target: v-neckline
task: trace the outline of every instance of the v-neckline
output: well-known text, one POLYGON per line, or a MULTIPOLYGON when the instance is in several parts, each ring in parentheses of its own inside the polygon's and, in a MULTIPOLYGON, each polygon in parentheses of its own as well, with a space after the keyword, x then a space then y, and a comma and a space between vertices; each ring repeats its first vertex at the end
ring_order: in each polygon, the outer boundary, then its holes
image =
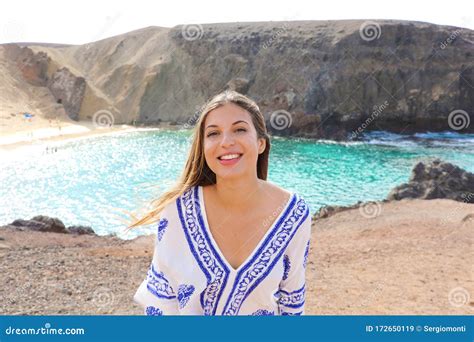
POLYGON ((226 265, 232 272, 239 272, 243 268, 252 260, 255 254, 259 251, 261 247, 265 242, 270 234, 275 230, 278 224, 282 217, 287 211, 295 196, 295 194, 291 193, 283 209, 276 218, 263 236, 252 251, 247 257, 239 266, 238 268, 234 268, 229 262, 221 250, 214 237, 211 230, 208 222, 203 190, 203 186, 197 186, 198 190, 198 195, 199 205, 197 209, 198 213, 196 214, 201 214, 203 218, 204 225, 203 229, 208 236, 215 250, 226 265))

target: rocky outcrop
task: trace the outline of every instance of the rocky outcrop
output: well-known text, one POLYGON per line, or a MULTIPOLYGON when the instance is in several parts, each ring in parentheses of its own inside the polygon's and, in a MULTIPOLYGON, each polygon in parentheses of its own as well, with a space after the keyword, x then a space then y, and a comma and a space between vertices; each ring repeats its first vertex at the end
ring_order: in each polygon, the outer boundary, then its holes
POLYGON ((388 196, 387 200, 399 200, 407 198, 432 199, 443 198, 470 203, 474 203, 474 174, 466 171, 452 164, 437 159, 429 163, 419 163, 413 168, 409 182, 396 187, 392 190, 388 196))
POLYGON ((86 82, 84 77, 78 77, 71 72, 68 68, 64 67, 57 69, 48 54, 42 51, 34 52, 30 47, 24 47, 14 44, 5 45, 5 56, 14 61, 23 79, 31 85, 41 87, 46 87, 52 95, 55 105, 60 104, 63 106, 66 113, 70 118, 77 121, 79 118, 79 114, 84 97, 86 88, 86 82))
POLYGON ((373 214, 379 211, 382 204, 391 201, 407 199, 423 199, 427 200, 436 199, 450 199, 461 202, 468 203, 474 203, 474 174, 466 171, 452 164, 437 159, 427 163, 419 162, 412 170, 409 182, 398 186, 391 190, 387 198, 381 201, 367 202, 359 201, 353 205, 345 206, 328 205, 320 208, 313 216, 314 220, 326 218, 340 212, 359 208, 361 214, 367 217, 375 216, 373 214))
POLYGON ((57 102, 62 104, 66 112, 70 118, 77 121, 79 117, 79 113, 86 89, 86 83, 84 77, 77 77, 66 68, 61 68, 52 74, 51 78, 49 80, 47 85, 57 102))
MULTIPOLYGON (((370 118, 371 124, 368 129, 380 129, 405 132, 450 130, 448 116, 453 110, 460 109, 470 113, 474 112, 472 79, 473 73, 474 34, 471 30, 411 22, 383 21, 372 24, 377 36, 373 39, 364 36, 360 29, 367 23, 362 21, 314 22, 246 23, 203 25, 200 39, 191 40, 184 34, 181 26, 171 30, 170 35, 178 47, 191 57, 191 65, 182 68, 193 71, 189 76, 190 86, 206 98, 225 87, 236 78, 248 80, 248 89, 244 92, 256 99, 260 107, 265 113, 269 129, 274 133, 282 135, 300 135, 319 138, 344 139, 370 118), (282 126, 272 122, 272 114, 283 110, 288 112, 282 126)), ((464 131, 474 131, 472 127, 465 127, 464 131)))
POLYGON ((468 29, 415 22, 385 20, 375 21, 349 21, 317 21, 238 23, 178 26, 173 28, 151 27, 85 45, 58 48, 44 45, 31 47, 35 52, 46 52, 62 70, 53 75, 50 85, 56 100, 63 102, 70 116, 76 119, 85 78, 88 86, 84 102, 95 103, 87 97, 101 99, 100 104, 88 107, 79 117, 86 118, 99 109, 114 108, 115 123, 155 124, 164 121, 189 124, 196 112, 209 97, 225 89, 234 89, 255 99, 265 115, 268 129, 274 134, 343 140, 356 139, 366 130, 385 130, 404 133, 427 131, 457 130, 461 132, 474 132, 474 125, 468 123, 474 112, 474 32, 468 29), (462 117, 450 118, 452 111, 460 111, 462 117))
POLYGON ((29 220, 19 219, 15 220, 9 224, 0 228, 11 228, 19 230, 27 230, 43 232, 48 232, 68 234, 73 234, 82 235, 86 234, 91 235, 96 235, 91 227, 81 226, 74 226, 66 227, 60 219, 41 215, 40 216, 36 216, 29 220))
POLYGON ((48 79, 48 75, 47 75, 50 59, 47 54, 43 52, 35 53, 30 49, 26 47, 21 47, 14 44, 9 44, 7 49, 4 51, 7 57, 16 62, 16 65, 24 80, 33 85, 38 86, 46 86, 48 79))

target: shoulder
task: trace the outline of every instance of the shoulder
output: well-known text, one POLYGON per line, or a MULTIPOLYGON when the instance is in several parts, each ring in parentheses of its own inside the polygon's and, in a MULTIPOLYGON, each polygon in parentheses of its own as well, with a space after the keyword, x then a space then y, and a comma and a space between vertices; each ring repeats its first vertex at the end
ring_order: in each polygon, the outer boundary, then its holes
POLYGON ((296 192, 286 189, 268 181, 263 181, 267 191, 270 194, 272 194, 272 198, 276 198, 280 199, 280 202, 287 202, 291 200, 294 206, 298 207, 299 210, 310 212, 310 208, 307 202, 302 195, 296 192))
POLYGON ((281 187, 275 184, 268 181, 263 181, 262 179, 261 183, 264 187, 265 191, 273 198, 278 198, 282 199, 284 198, 289 199, 293 194, 292 192, 281 187))

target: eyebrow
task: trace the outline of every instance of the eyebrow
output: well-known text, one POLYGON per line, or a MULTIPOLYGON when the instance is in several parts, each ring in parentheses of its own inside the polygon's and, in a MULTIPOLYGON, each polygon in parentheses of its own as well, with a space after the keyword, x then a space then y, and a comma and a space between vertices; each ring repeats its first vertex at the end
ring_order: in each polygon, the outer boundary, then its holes
MULTIPOLYGON (((237 120, 239 121, 235 121, 232 125, 235 125, 239 123, 246 123, 248 126, 248 122, 247 122, 243 120, 237 120)), ((214 127, 218 127, 217 125, 211 124, 212 125, 208 125, 206 128, 206 129, 209 128, 214 127)))

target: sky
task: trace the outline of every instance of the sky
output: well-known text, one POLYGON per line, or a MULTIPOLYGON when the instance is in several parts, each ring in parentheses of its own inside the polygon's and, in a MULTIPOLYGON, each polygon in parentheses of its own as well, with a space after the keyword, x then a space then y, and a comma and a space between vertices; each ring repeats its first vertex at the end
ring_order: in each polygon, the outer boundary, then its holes
POLYGON ((227 1, 197 0, 192 1, 178 0, 157 1, 147 0, 120 0, 108 1, 98 0, 62 1, 55 0, 27 1, 4 1, 0 14, 0 43, 21 42, 38 42, 72 44, 83 44, 150 26, 159 26, 170 27, 181 24, 196 24, 229 22, 300 20, 326 20, 359 19, 366 20, 389 19, 422 21, 436 24, 458 26, 474 29, 474 1, 463 0, 446 2, 406 0, 387 1, 357 0, 350 1, 332 0, 319 1, 309 0, 266 1, 250 0, 227 1))

